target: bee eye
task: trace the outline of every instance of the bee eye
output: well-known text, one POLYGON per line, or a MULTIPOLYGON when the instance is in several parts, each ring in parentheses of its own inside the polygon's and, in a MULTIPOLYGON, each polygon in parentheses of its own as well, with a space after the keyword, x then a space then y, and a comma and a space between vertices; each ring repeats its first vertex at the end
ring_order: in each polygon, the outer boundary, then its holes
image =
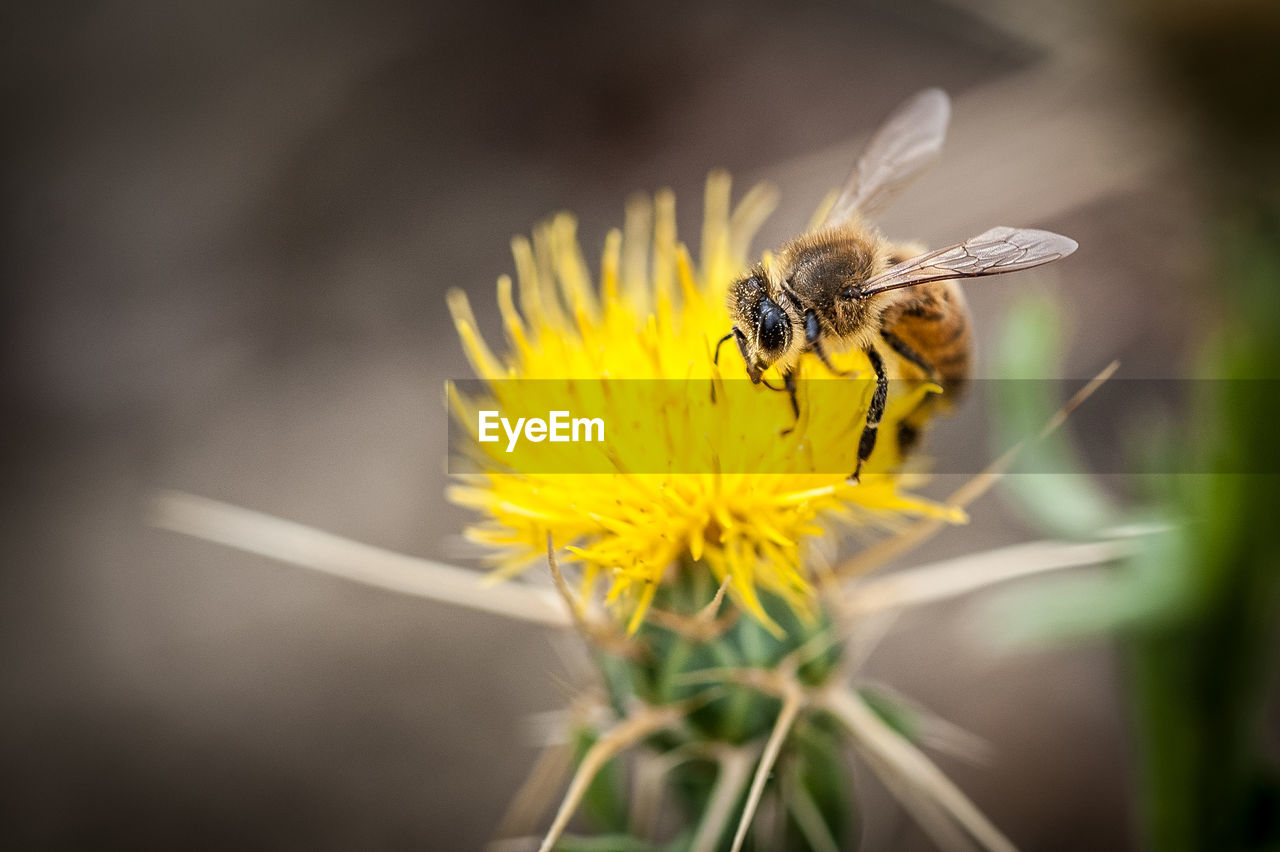
POLYGON ((773 301, 767 297, 762 301, 761 312, 758 328, 758 338, 761 348, 769 352, 780 352, 785 349, 790 331, 790 324, 783 310, 773 301))
POLYGON ((735 326, 733 330, 734 337, 744 361, 748 359, 747 350, 747 340, 744 334, 735 326))

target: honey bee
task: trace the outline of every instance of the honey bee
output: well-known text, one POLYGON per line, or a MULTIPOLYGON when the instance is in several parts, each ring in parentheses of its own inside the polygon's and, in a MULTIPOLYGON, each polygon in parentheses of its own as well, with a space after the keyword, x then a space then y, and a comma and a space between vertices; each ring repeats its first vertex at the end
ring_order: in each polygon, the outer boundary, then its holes
MULTIPOLYGON (((939 89, 926 89, 899 106, 873 135, 826 218, 817 228, 780 246, 773 263, 757 265, 729 288, 728 308, 734 327, 716 346, 716 362, 722 344, 734 338, 753 382, 760 383, 765 370, 774 365, 782 371, 783 388, 765 383, 770 389, 789 392, 794 415, 799 416, 795 377, 801 355, 811 351, 835 374, 826 352, 859 349, 866 354, 877 380, 859 441, 856 468, 847 481, 857 484, 864 463, 873 451, 889 391, 883 348, 923 377, 940 385, 946 398, 955 399, 967 378, 972 354, 970 316, 958 280, 1024 270, 1060 259, 1077 250, 1076 241, 1048 231, 995 227, 959 244, 922 252, 918 246, 890 242, 862 219, 882 207, 936 158, 943 142, 950 113, 949 97, 939 89)), ((905 453, 917 436, 911 417, 899 429, 898 442, 905 453)))

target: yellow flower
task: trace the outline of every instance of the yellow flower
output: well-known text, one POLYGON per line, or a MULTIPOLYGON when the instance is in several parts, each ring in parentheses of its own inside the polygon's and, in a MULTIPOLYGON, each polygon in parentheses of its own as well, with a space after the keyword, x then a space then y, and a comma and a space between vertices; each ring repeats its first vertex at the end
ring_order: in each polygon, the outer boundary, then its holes
MULTIPOLYGON (((477 396, 449 386, 455 420, 475 438, 480 408, 520 412, 586 406, 610 426, 602 446, 527 442, 514 457, 505 440, 467 445, 477 471, 460 475, 449 496, 487 517, 467 531, 469 538, 488 546, 504 574, 517 572, 545 553, 547 536, 582 566, 584 596, 603 574, 611 581, 607 600, 635 631, 672 565, 710 571, 718 582, 730 575, 730 597, 776 634, 779 629, 761 607, 760 589, 778 595, 803 615, 810 612, 815 589, 805 550, 831 521, 862 525, 890 524, 901 515, 940 512, 939 506, 900 492, 895 441, 881 438, 858 486, 847 485, 869 397, 870 366, 860 351, 834 356, 835 367, 859 372, 867 382, 834 377, 808 355, 801 361, 801 418, 795 423, 787 396, 747 382, 740 356, 730 341, 718 368, 713 362, 715 345, 731 327, 724 301, 729 284, 746 268, 750 238, 773 207, 772 192, 757 186, 731 211, 729 176, 717 172, 708 178, 700 264, 695 265, 676 235, 674 196, 668 191, 628 206, 625 233, 615 229, 606 237, 598 289, 591 280, 571 216, 563 214, 513 245, 519 287, 505 276, 498 280, 498 304, 510 349, 501 359, 485 344, 464 293, 451 291, 449 303, 464 349, 485 390, 477 396)), ((895 382, 880 435, 889 436, 932 387, 922 384, 899 393, 895 382)))

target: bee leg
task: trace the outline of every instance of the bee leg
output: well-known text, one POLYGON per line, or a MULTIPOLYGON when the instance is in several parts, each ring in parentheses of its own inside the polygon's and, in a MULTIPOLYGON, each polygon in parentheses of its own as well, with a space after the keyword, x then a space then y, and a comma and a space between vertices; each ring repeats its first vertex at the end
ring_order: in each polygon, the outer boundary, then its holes
POLYGON ((734 337, 734 333, 732 331, 727 334, 718 341, 714 351, 713 364, 718 365, 718 360, 721 348, 723 344, 734 337))
POLYGON ((876 385, 866 417, 866 422, 859 441, 857 461, 854 472, 846 479, 851 486, 859 483, 862 466, 869 457, 875 447, 878 429, 885 410, 888 390, 888 380, 883 361, 875 347, 868 347, 864 350, 876 375, 876 385))
POLYGON ((805 320, 806 347, 817 355, 828 371, 838 376, 846 377, 853 374, 849 372, 836 369, 829 361, 820 340, 821 328, 816 313, 811 309, 806 311, 805 320))
MULTIPOLYGON (((934 400, 926 398, 908 415, 898 424, 897 439, 899 451, 904 456, 914 448, 920 439, 920 427, 925 422, 936 404, 934 400)), ((886 343, 901 357, 918 368, 925 374, 926 380, 935 383, 941 383, 941 379, 935 367, 909 344, 891 330, 885 329, 880 333, 886 343)))
POLYGON ((854 372, 837 369, 829 360, 820 342, 816 340, 809 348, 817 355, 828 371, 840 377, 849 377, 854 375, 854 372))
POLYGON ((794 429, 799 420, 800 412, 797 396, 797 389, 794 371, 788 371, 784 376, 784 389, 789 393, 791 405, 795 419, 795 423, 790 427, 781 431, 780 435, 785 436, 791 433, 794 429))
MULTIPOLYGON (((713 364, 718 366, 718 362, 721 346, 734 336, 732 331, 719 340, 714 351, 713 364)), ((717 401, 715 383, 715 379, 712 379, 710 385, 710 395, 711 403, 715 404, 717 401)))
MULTIPOLYGON (((784 383, 782 387, 777 387, 771 384, 766 380, 762 379, 760 384, 772 391, 789 393, 790 401, 794 416, 798 423, 799 417, 799 407, 797 395, 797 389, 794 370, 783 374, 784 383)), ((788 435, 794 428, 794 423, 793 426, 781 431, 781 435, 788 435)))
POLYGON ((905 421, 899 423, 897 431, 897 440, 899 453, 904 456, 910 452, 916 445, 919 441, 920 436, 920 432, 917 426, 905 421))

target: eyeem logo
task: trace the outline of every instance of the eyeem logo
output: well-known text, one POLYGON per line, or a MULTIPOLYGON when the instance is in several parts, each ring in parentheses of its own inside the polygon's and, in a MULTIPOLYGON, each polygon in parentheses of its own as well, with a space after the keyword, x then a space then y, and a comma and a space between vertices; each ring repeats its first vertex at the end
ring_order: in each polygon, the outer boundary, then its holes
POLYGON ((498 426, 502 428, 508 440, 506 452, 513 452, 522 434, 524 438, 535 443, 547 440, 554 442, 604 442, 604 425, 603 418, 571 418, 569 411, 549 411, 548 420, 537 418, 518 418, 513 426, 507 418, 500 416, 500 412, 492 410, 478 411, 478 441, 483 442, 499 442, 498 426))

